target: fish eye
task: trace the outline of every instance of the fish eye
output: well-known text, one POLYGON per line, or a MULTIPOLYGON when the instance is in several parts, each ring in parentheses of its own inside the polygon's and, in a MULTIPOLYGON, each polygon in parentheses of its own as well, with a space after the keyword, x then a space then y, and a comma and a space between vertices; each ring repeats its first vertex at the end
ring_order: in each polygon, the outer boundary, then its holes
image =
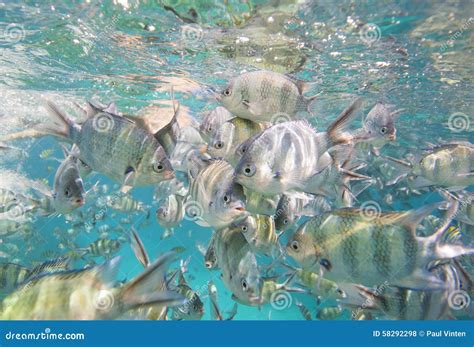
POLYGON ((225 203, 229 203, 231 199, 230 197, 231 196, 227 194, 225 195, 224 195, 223 199, 225 203))
POLYGON ((242 279, 241 283, 243 291, 247 291, 248 289, 248 284, 246 280, 244 279, 242 279))
POLYGON ((283 224, 286 224, 284 225, 288 224, 289 220, 285 218, 283 221, 283 224))
POLYGON ((153 170, 158 173, 163 171, 164 169, 164 165, 160 162, 158 162, 153 164, 153 170))
POLYGON ((211 132, 213 130, 212 126, 209 126, 207 130, 209 131, 207 132, 211 132))
POLYGON ((256 171, 256 168, 254 164, 247 164, 244 169, 243 171, 245 176, 250 177, 254 175, 256 171))
POLYGON ((293 250, 295 251, 299 251, 299 242, 295 240, 293 241, 292 241, 290 245, 293 250))
POLYGON ((66 188, 64 191, 64 193, 66 197, 70 197, 71 193, 69 189, 70 188, 66 188))
POLYGON ((382 127, 380 130, 381 134, 386 134, 388 130, 388 128, 386 127, 382 127))
POLYGON ((241 228, 242 232, 246 232, 248 229, 247 225, 242 225, 241 228))
POLYGON ((211 262, 210 261, 206 261, 205 263, 205 267, 207 268, 211 268, 212 266, 211 262))
POLYGON ((223 93, 224 96, 230 96, 232 93, 230 88, 228 88, 224 90, 223 93))
POLYGON ((224 147, 224 143, 221 141, 217 141, 214 145, 215 148, 218 149, 222 149, 224 147))

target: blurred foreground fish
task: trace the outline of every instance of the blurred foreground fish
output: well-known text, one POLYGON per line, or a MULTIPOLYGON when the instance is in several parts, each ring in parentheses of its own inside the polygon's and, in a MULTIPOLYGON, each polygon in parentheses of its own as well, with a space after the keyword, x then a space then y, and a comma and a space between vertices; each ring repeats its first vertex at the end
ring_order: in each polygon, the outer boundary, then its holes
POLYGON ((57 319, 70 320, 115 319, 127 311, 140 307, 159 304, 169 306, 177 305, 183 303, 183 296, 170 291, 156 292, 151 290, 166 270, 169 263, 173 258, 173 253, 165 253, 152 264, 142 273, 129 282, 119 287, 114 287, 114 277, 118 270, 118 258, 113 259, 101 265, 88 269, 49 274, 33 278, 3 300, 1 319, 18 320, 40 320, 57 319))

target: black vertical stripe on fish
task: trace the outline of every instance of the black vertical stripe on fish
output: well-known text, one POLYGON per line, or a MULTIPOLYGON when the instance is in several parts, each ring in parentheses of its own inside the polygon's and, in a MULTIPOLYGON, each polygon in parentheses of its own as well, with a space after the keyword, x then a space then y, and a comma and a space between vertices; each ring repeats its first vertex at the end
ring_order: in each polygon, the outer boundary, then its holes
POLYGON ((391 251, 386 231, 381 227, 375 227, 375 230, 373 231, 372 238, 373 260, 378 273, 382 276, 385 276, 390 273, 391 257, 391 251))
POLYGON ((349 235, 344 236, 341 243, 341 247, 343 256, 343 262, 347 272, 348 273, 355 278, 358 276, 359 270, 358 252, 357 248, 358 244, 358 239, 356 234, 349 235))
MULTIPOLYGON (((403 238, 403 253, 405 256, 405 273, 410 274, 414 271, 417 261, 418 248, 418 244, 414 238, 411 231, 404 228, 400 231, 403 238)), ((397 270, 399 269, 394 269, 397 270)))
POLYGON ((260 96, 262 100, 268 99, 272 90, 272 84, 271 80, 267 78, 263 78, 260 87, 260 96))
POLYGON ((281 89, 280 102, 280 107, 278 107, 282 110, 287 110, 289 106, 288 103, 292 94, 292 89, 293 91, 292 85, 288 83, 284 83, 281 89))

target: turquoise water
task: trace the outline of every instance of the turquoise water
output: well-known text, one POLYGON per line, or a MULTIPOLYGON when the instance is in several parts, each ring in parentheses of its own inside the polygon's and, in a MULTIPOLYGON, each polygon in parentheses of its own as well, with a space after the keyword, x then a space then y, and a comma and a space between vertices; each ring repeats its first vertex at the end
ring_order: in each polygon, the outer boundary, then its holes
MULTIPOLYGON (((219 105, 212 97, 213 91, 222 89, 228 80, 246 71, 269 69, 314 82, 314 92, 321 94, 311 108, 314 117, 309 121, 319 129, 324 128, 357 95, 367 100, 363 114, 378 100, 405 109, 397 124, 397 141, 384 147, 381 153, 400 158, 436 143, 455 140, 472 141, 473 80, 472 73, 474 49, 474 7, 472 1, 302 1, 284 1, 278 7, 273 2, 255 1, 251 5, 242 1, 198 1, 193 5, 187 1, 116 1, 112 2, 49 1, 0 2, 0 136, 46 121, 47 116, 42 100, 53 100, 73 114, 75 102, 81 104, 92 99, 106 103, 114 101, 122 113, 135 114, 144 108, 170 99, 170 87, 183 108, 198 121, 206 111, 219 105), (453 113, 472 124, 452 128, 453 113)), ((118 238, 124 234, 115 227, 137 228, 152 259, 175 246, 185 247, 182 258, 191 257, 187 280, 195 290, 201 289, 206 311, 203 319, 209 319, 207 281, 212 278, 218 287, 220 308, 225 312, 232 308, 231 294, 220 281, 218 272, 209 272, 203 265, 203 256, 197 251, 197 243, 207 244, 212 231, 185 219, 172 237, 161 240, 162 229, 154 218, 158 202, 153 199, 154 187, 134 188, 131 196, 151 207, 149 220, 144 213, 126 214, 107 209, 106 218, 87 231, 84 226, 75 226, 78 216, 39 217, 35 219, 33 232, 23 237, 4 241, 0 249, 9 256, 5 260, 31 266, 44 259, 63 255, 75 248, 84 247, 101 236, 99 230, 103 224, 110 227, 105 237, 118 238), (130 225, 119 222, 123 217, 131 217, 130 225)), ((51 187, 58 162, 53 158, 63 158, 55 138, 45 137, 38 139, 26 139, 11 144, 22 150, 5 151, 0 160, 1 170, 13 170, 20 177, 44 181, 51 187), (50 149, 54 150, 46 159, 42 153, 50 149)), ((361 200, 376 200, 385 211, 414 208, 437 198, 429 192, 408 196, 395 193, 394 188, 372 186, 363 193, 361 200)), ((316 305, 314 298, 295 293, 292 305, 284 310, 276 310, 270 305, 258 308, 239 305, 236 319, 302 319, 295 302, 302 301, 315 313, 316 305)), ((130 279, 142 270, 127 242, 123 242, 119 253, 122 257, 120 279, 130 279)), ((100 187, 107 185, 109 195, 120 187, 99 173, 85 178, 86 190, 98 182, 100 187)), ((98 210, 96 196, 80 209, 86 221, 98 210)), ((381 175, 375 166, 368 169, 373 176, 381 175)), ((79 260, 74 267, 85 266, 86 262, 79 260)), ((91 258, 97 264, 105 259, 91 258)))

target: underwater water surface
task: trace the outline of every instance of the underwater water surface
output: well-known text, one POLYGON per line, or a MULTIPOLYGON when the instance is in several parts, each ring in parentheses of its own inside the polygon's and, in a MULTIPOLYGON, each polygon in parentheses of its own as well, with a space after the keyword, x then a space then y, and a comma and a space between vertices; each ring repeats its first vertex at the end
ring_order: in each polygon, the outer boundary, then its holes
MULTIPOLYGON (((46 100, 52 101, 78 121, 84 116, 79 108, 89 100, 104 104, 115 103, 119 112, 126 115, 173 114, 173 106, 179 103, 186 125, 198 127, 206 113, 220 105, 216 97, 233 78, 250 71, 270 70, 312 83, 308 95, 318 95, 310 107, 309 123, 321 132, 357 97, 362 97, 364 103, 351 128, 360 128, 366 114, 378 101, 402 110, 396 121, 396 139, 380 147, 380 154, 367 161, 360 172, 372 178, 372 184, 360 188, 353 206, 370 203, 376 212, 410 210, 443 199, 434 188, 411 190, 403 179, 392 185, 386 184, 402 173, 400 166, 381 158, 387 156, 408 160, 428 148, 455 141, 472 142, 474 137, 473 109, 474 3, 468 0, 432 1, 307 1, 169 0, 47 1, 0 1, 0 143, 6 147, 0 154, 0 187, 36 198, 52 188, 57 168, 64 157, 57 138, 50 136, 24 138, 9 142, 1 140, 3 136, 40 126, 51 119, 45 107, 46 100)), ((130 246, 129 231, 136 230, 152 260, 170 249, 178 250, 178 259, 189 260, 185 277, 190 287, 199 294, 204 306, 203 319, 211 319, 208 284, 211 280, 217 287, 219 307, 225 318, 234 307, 231 290, 223 284, 219 270, 209 271, 204 265, 202 250, 206 248, 214 230, 197 224, 194 217, 186 215, 169 237, 163 238, 164 228, 157 223, 156 212, 166 195, 151 185, 130 189, 128 196, 134 198, 136 211, 121 211, 108 205, 107 197, 119 196, 122 184, 94 171, 82 180, 87 193, 84 205, 69 214, 44 214, 30 211, 26 204, 20 208, 22 228, 14 235, 7 235, 5 223, 0 231, 0 263, 17 263, 30 269, 48 259, 71 257, 70 269, 94 266, 116 256, 122 257, 116 276, 117 281, 129 281, 144 270, 130 246), (80 251, 99 239, 119 241, 119 249, 104 257, 80 251)), ((288 292, 283 290, 269 302, 258 307, 239 304, 234 319, 257 320, 304 319, 300 310, 301 304, 308 308, 314 318, 321 308, 339 305, 336 301, 303 293, 288 292)), ((473 225, 457 221, 464 246, 473 243, 473 225)), ((282 282, 291 274, 291 270, 277 263, 267 273, 282 282)), ((272 261, 264 255, 256 255, 263 274, 272 261)), ((342 313, 334 319, 351 319, 352 308, 342 307, 342 313)), ((283 234, 279 241, 284 248, 295 228, 283 234)), ((472 257, 462 260, 464 268, 472 274, 472 257)), ((457 318, 472 319, 472 311, 465 310, 457 318)), ((144 319, 143 315, 128 314, 124 319, 144 319)), ((433 213, 441 218, 444 210, 433 213)), ((180 267, 177 260, 170 268, 180 267)), ((387 319, 381 313, 375 319, 387 319)), ((471 184, 464 191, 474 191, 471 184)))

